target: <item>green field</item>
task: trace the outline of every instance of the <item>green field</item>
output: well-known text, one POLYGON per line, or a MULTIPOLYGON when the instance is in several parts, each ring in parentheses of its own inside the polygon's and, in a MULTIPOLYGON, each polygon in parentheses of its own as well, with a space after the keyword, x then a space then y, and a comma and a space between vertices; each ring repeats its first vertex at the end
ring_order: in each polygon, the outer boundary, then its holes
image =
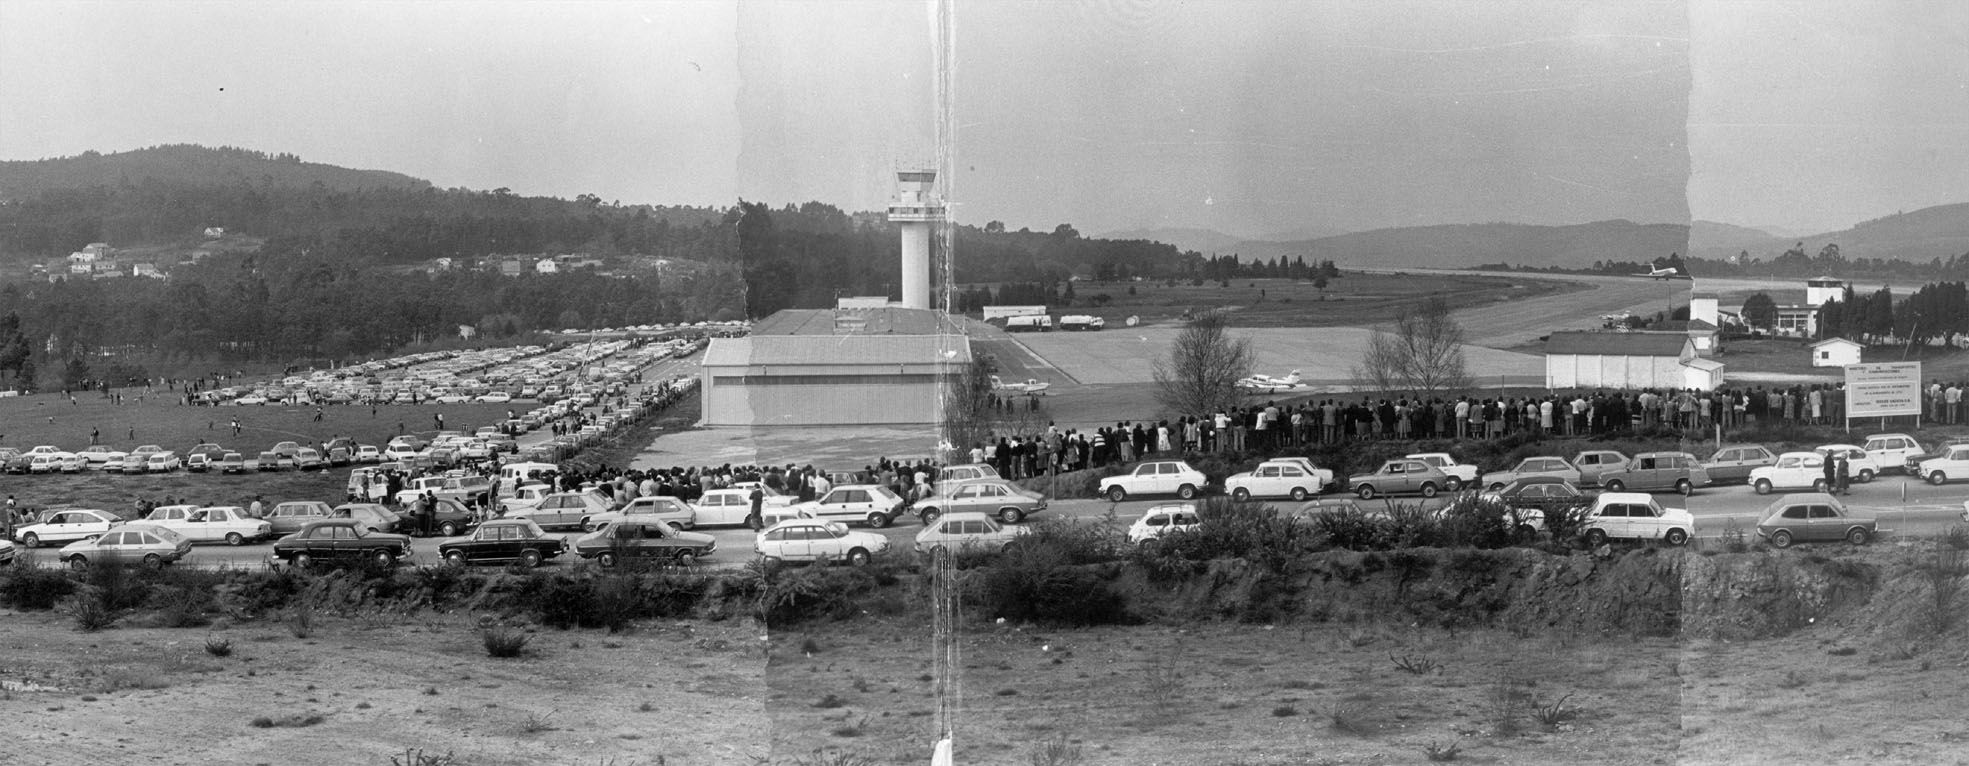
POLYGON ((1106 319, 1110 328, 1117 327, 1131 315, 1146 323, 1180 319, 1185 313, 1220 307, 1228 309, 1232 325, 1243 327, 1309 327, 1371 324, 1392 319, 1397 312, 1437 295, 1445 299, 1452 308, 1488 304, 1507 294, 1519 299, 1585 289, 1580 283, 1496 274, 1398 274, 1350 272, 1342 278, 1331 280, 1323 291, 1310 282, 1285 279, 1233 279, 1227 287, 1211 281, 1198 286, 1183 282, 1171 287, 1162 282, 1076 282, 1074 305, 1055 307, 1054 314, 1090 314, 1106 319))
MULTIPOLYGON (((503 420, 507 409, 524 410, 526 406, 493 404, 397 405, 372 408, 352 405, 323 407, 319 423, 312 407, 257 406, 237 407, 188 407, 172 397, 136 399, 142 389, 123 389, 124 404, 118 405, 98 394, 79 394, 73 402, 59 394, 0 398, 0 446, 22 449, 48 444, 72 451, 89 445, 91 429, 100 430, 100 442, 124 450, 151 443, 182 452, 201 442, 213 442, 250 456, 283 440, 318 445, 337 436, 352 437, 361 443, 381 445, 399 432, 430 434, 436 430, 433 415, 443 413, 447 429, 468 431, 503 420), (229 424, 235 416, 241 422, 241 435, 232 437, 229 424)), ((87 506, 129 514, 139 498, 161 502, 167 498, 214 504, 243 504, 259 493, 269 501, 305 499, 340 501, 347 469, 310 473, 288 472, 234 476, 180 472, 135 476, 88 471, 69 475, 0 475, 0 494, 14 495, 24 507, 87 506)))

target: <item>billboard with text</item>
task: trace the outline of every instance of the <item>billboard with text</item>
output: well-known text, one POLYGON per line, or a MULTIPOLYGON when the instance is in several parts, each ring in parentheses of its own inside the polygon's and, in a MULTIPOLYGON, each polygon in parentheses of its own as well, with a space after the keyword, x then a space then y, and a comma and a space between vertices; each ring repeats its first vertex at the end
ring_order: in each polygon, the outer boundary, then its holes
POLYGON ((1922 414, 1921 377, 1921 365, 1918 361, 1897 363, 1855 364, 1846 366, 1846 385, 1847 417, 1863 417, 1917 415, 1922 414))

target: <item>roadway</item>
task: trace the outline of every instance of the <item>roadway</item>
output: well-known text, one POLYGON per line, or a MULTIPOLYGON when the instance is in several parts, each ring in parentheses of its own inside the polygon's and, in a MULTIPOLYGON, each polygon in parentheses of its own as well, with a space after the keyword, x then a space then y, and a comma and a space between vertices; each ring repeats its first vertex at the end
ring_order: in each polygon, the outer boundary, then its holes
MULTIPOLYGON (((1954 484, 1938 487, 1899 476, 1888 476, 1867 484, 1854 486, 1844 501, 1854 511, 1873 514, 1879 521, 1881 545, 1901 540, 1938 535, 1952 526, 1963 523, 1964 503, 1969 500, 1969 484, 1954 484)), ((1708 487, 1687 498, 1670 493, 1655 495, 1662 506, 1688 508, 1697 519, 1696 538, 1719 540, 1734 521, 1750 541, 1755 543, 1755 525, 1764 509, 1780 495, 1760 496, 1743 486, 1708 487)), ((1107 524, 1118 535, 1149 506, 1179 501, 1171 498, 1111 503, 1105 500, 1056 500, 1033 520, 1071 519, 1084 523, 1107 524)), ((271 542, 237 547, 197 546, 181 565, 208 568, 260 568, 271 549, 271 542)), ((699 529, 717 539, 718 551, 702 563, 715 568, 737 568, 752 560, 753 533, 743 528, 699 529)), ((892 550, 908 553, 921 525, 911 516, 903 516, 895 526, 875 531, 890 539, 892 550)), ((1331 494, 1320 499, 1297 503, 1285 499, 1271 502, 1285 512, 1311 512, 1352 496, 1331 494)), ((436 538, 415 538, 410 563, 419 565, 439 563, 436 538)), ((54 565, 56 547, 21 552, 26 560, 54 565)), ((1392 502, 1419 502, 1432 509, 1448 501, 1446 496, 1428 500, 1398 497, 1392 502)), ((590 565, 571 555, 545 565, 552 568, 590 565)), ((554 532, 571 544, 580 532, 554 532)), ((1360 502, 1366 508, 1385 501, 1360 502)))

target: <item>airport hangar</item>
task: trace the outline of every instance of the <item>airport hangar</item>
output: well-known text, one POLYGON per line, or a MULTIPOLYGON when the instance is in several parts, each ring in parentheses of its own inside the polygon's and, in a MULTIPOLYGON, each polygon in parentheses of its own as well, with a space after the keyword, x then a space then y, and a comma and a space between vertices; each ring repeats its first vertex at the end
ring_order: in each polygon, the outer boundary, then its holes
POLYGON ((894 306, 855 308, 847 303, 836 309, 786 309, 755 323, 748 337, 714 339, 701 364, 702 426, 758 426, 914 425, 939 423, 941 400, 952 380, 972 359, 969 340, 953 320, 939 311, 894 306))

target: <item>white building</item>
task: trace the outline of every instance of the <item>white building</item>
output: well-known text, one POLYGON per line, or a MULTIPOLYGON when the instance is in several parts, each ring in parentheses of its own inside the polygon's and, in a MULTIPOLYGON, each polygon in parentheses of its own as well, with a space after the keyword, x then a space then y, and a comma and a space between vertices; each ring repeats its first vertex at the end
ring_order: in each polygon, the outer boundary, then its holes
POLYGON ((939 397, 972 357, 968 339, 940 312, 893 307, 874 309, 787 309, 756 323, 749 337, 713 339, 702 361, 703 426, 925 425, 939 422, 939 397))
POLYGON ((1862 362, 1862 344, 1846 339, 1836 337, 1811 344, 1811 364, 1815 367, 1841 367, 1862 362))
POLYGON ((1546 345, 1546 386, 1555 390, 1590 388, 1639 388, 1712 390, 1722 384, 1724 364, 1698 356, 1694 341, 1685 333, 1563 331, 1550 335, 1546 345))

